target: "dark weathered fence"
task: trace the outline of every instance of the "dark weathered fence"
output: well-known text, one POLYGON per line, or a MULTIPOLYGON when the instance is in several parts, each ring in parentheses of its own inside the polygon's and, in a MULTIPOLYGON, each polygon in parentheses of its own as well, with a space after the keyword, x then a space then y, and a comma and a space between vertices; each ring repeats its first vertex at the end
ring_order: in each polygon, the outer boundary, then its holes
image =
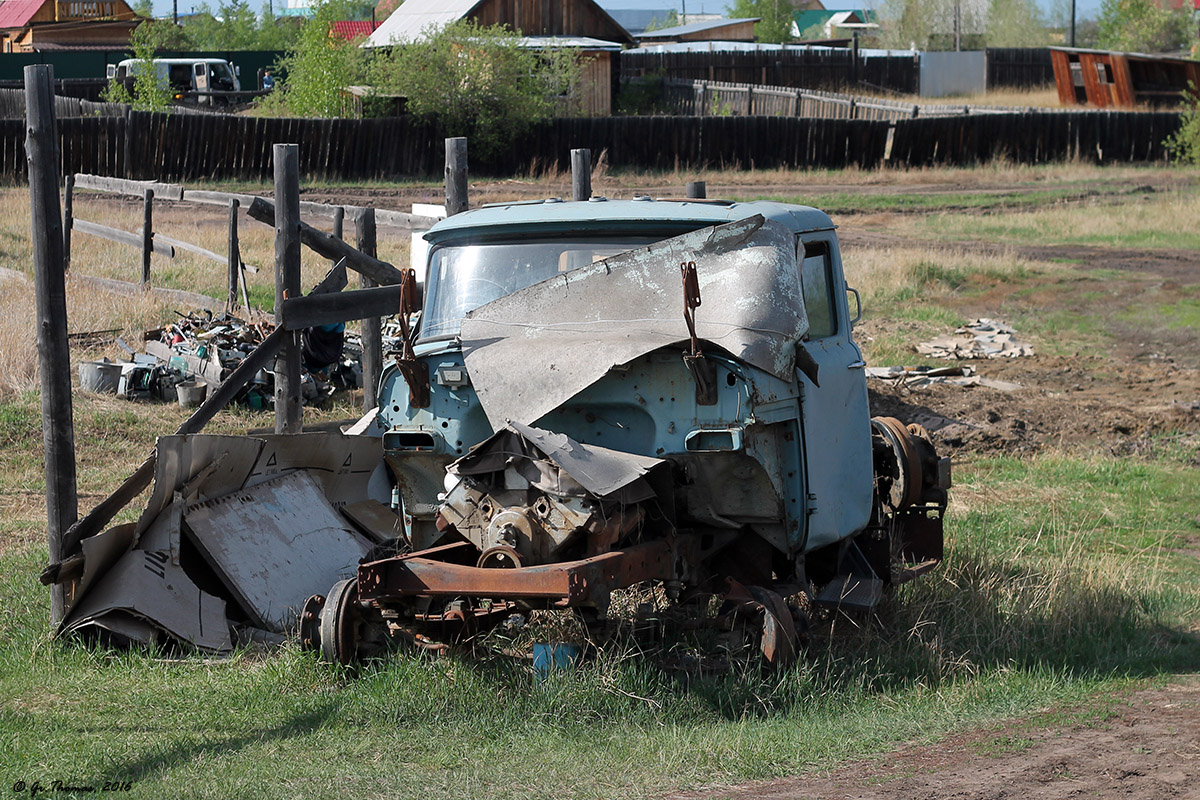
POLYGON ((897 120, 921 117, 1003 113, 1019 113, 1035 110, 1029 107, 996 106, 940 103, 914 103, 866 95, 709 81, 672 81, 663 81, 663 100, 672 113, 688 116, 790 116, 847 119, 897 120))
POLYGON ((670 80, 704 80, 795 88, 826 89, 834 90, 860 86, 868 86, 899 93, 916 94, 918 90, 919 64, 916 54, 864 57, 855 55, 851 49, 810 50, 797 48, 784 50, 638 53, 627 52, 620 55, 619 66, 622 79, 655 76, 670 80))
POLYGON ((1071 158, 1104 163, 1138 162, 1161 160, 1168 157, 1162 142, 1179 128, 1179 115, 1165 112, 1060 112, 1056 113, 1029 113, 918 119, 896 123, 889 161, 914 166, 944 164, 970 164, 984 162, 997 157, 1006 157, 1018 163, 1042 163, 1071 158))
POLYGON ((1053 85, 1055 81, 1049 48, 988 48, 986 52, 987 58, 987 84, 989 88, 1032 88, 1053 85))
MULTIPOLYGON (((796 117, 625 117, 561 119, 533 128, 511 151, 486 158, 473 156, 472 170, 486 174, 518 174, 538 165, 568 170, 570 149, 587 148, 617 168, 671 169, 676 167, 737 166, 870 167, 886 161, 896 164, 971 164, 1002 155, 1026 164, 1076 158, 1107 163, 1162 160, 1166 155, 1161 141, 1179 128, 1179 115, 1168 112, 1075 111, 996 114, 895 120, 819 119, 796 117)), ((300 171, 309 178, 358 180, 440 175, 444 168, 444 134, 433 126, 407 118, 360 120, 271 119, 210 114, 184 115, 133 112, 126 116, 67 118, 58 120, 63 174, 82 172, 146 180, 271 179, 271 148, 275 143, 300 142, 300 171)), ((0 119, 0 174, 14 181, 25 181, 24 121, 0 119)))

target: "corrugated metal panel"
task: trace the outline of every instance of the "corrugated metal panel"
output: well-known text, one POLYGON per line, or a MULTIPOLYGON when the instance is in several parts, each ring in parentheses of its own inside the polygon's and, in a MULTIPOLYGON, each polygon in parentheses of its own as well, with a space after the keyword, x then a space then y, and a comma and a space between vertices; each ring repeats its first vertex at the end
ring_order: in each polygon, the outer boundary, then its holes
POLYGON ((920 56, 919 81, 919 96, 924 97, 943 97, 984 93, 986 89, 987 74, 986 53, 983 51, 947 52, 923 52, 920 56))

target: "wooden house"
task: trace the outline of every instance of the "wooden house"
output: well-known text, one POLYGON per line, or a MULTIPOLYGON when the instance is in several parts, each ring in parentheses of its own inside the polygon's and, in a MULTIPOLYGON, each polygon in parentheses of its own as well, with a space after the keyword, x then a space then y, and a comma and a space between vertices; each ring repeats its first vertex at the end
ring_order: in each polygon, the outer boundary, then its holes
POLYGON ((642 45, 676 42, 717 41, 730 41, 751 42, 755 41, 754 26, 761 18, 741 18, 739 19, 722 19, 697 22, 640 33, 637 38, 642 45))
POLYGON ((625 46, 634 44, 634 38, 593 0, 405 0, 369 37, 364 46, 376 47, 399 46, 421 40, 431 32, 457 21, 467 19, 483 26, 502 25, 522 35, 522 46, 537 49, 570 49, 576 51, 585 64, 579 97, 581 110, 585 116, 607 116, 612 113, 615 81, 614 55, 625 46))
POLYGON ((3 0, 0 5, 0 50, 5 53, 73 49, 122 49, 127 48, 132 30, 146 18, 137 15, 124 0, 3 0))

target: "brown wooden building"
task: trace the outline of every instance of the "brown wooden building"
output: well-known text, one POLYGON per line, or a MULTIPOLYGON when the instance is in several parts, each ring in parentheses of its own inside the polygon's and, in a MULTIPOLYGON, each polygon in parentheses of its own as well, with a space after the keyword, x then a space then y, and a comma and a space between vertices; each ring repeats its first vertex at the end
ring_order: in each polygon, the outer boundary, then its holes
POLYGON ((1058 95, 1062 105, 1088 105, 1097 107, 1131 108, 1140 105, 1176 105, 1190 85, 1200 87, 1200 61, 1174 56, 1057 47, 1050 48, 1058 95))
POLYGON ((593 0, 405 0, 369 38, 365 45, 375 47, 398 46, 423 39, 430 31, 466 18, 482 26, 503 25, 524 36, 523 46, 533 48, 571 49, 577 51, 585 63, 579 99, 584 116, 606 116, 612 113, 614 92, 613 54, 625 46, 634 44, 634 38, 593 0))
POLYGON ((145 18, 138 16, 124 0, 3 0, 0 4, 0 49, 4 52, 28 52, 46 50, 92 48, 98 47, 118 49, 127 47, 132 30, 145 18))
POLYGON ((726 19, 710 20, 644 32, 637 36, 640 44, 645 45, 674 42, 713 41, 732 41, 751 42, 755 41, 754 26, 761 18, 742 18, 738 19, 726 19))

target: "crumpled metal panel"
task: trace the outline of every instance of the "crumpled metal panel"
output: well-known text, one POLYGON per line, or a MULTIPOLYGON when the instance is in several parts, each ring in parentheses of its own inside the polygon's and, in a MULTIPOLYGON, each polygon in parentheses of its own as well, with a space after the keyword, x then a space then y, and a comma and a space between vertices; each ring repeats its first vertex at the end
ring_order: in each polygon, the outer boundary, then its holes
POLYGON ((643 478, 652 468, 667 463, 660 459, 621 452, 578 442, 568 436, 513 422, 447 468, 451 473, 464 476, 499 472, 512 465, 535 487, 558 496, 584 496, 584 491, 597 497, 631 503, 654 497, 654 490, 643 478))
POLYGON ((696 313, 696 333, 710 350, 713 344, 747 363, 789 381, 794 379, 796 347, 808 329, 795 254, 795 236, 787 227, 758 215, 736 222, 705 228, 566 272, 478 308, 463 320, 461 334, 465 363, 482 406, 494 428, 500 430, 508 420, 532 424, 616 367, 657 349, 687 341, 680 263, 696 262, 702 302, 696 313))

